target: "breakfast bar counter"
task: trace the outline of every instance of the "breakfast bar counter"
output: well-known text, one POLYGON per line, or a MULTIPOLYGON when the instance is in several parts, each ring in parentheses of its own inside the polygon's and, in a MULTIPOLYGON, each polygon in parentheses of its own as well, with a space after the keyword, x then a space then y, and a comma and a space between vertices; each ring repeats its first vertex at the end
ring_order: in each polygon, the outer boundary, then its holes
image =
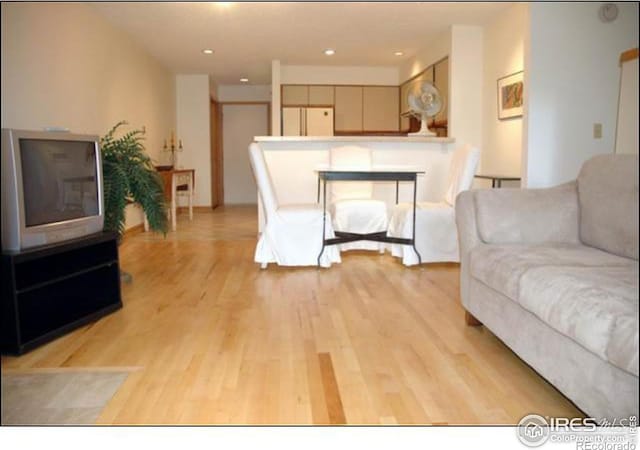
POLYGON ((257 136, 253 139, 258 143, 267 142, 275 142, 279 143, 290 142, 300 143, 323 142, 350 143, 392 142, 401 143, 426 143, 447 144, 456 142, 454 138, 446 137, 400 136, 389 136, 382 135, 378 136, 257 136))
MULTIPOLYGON (((326 136, 322 137, 304 136, 256 136, 254 140, 264 152, 265 159, 280 204, 317 203, 317 169, 329 165, 329 150, 334 147, 359 146, 371 148, 373 168, 383 169, 387 167, 410 167, 424 171, 425 175, 418 179, 417 192, 417 201, 438 201, 443 197, 447 182, 447 176, 452 153, 456 146, 455 138, 390 136, 326 136)), ((391 209, 396 201, 395 184, 382 183, 374 183, 374 198, 384 200, 391 209)), ((409 183, 399 185, 399 202, 410 202, 413 197, 413 186, 409 183)), ((262 224, 262 211, 259 210, 260 222, 262 224)))

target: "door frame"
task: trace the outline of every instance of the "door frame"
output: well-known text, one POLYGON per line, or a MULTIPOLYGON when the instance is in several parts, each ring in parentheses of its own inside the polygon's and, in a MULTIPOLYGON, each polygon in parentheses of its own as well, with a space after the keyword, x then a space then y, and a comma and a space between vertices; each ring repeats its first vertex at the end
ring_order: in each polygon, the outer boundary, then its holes
POLYGON ((211 177, 211 197, 212 201, 211 208, 213 209, 224 204, 223 163, 223 156, 221 135, 222 131, 221 110, 218 102, 211 96, 210 101, 210 155, 211 177))
MULTIPOLYGON (((212 194, 214 189, 214 185, 219 181, 218 192, 218 205, 223 206, 224 202, 224 156, 223 133, 224 115, 223 111, 225 105, 244 105, 248 106, 257 105, 265 105, 267 108, 267 135, 272 136, 271 127, 271 101, 227 101, 223 102, 212 100, 212 103, 217 103, 217 110, 218 130, 216 143, 219 147, 219 155, 220 163, 218 167, 219 172, 216 172, 216 177, 212 177, 212 194)), ((213 149, 212 151, 212 165, 213 163, 213 149)))

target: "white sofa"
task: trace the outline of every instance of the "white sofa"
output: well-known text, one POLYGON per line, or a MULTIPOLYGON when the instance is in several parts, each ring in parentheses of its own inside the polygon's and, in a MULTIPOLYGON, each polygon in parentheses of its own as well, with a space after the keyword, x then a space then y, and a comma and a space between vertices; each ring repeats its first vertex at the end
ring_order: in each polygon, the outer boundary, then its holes
POLYGON ((461 250, 461 297, 470 324, 482 323, 524 360, 587 414, 598 419, 638 416, 638 287, 638 155, 607 155, 593 158, 584 164, 576 181, 549 189, 495 189, 463 192, 456 201, 456 214, 461 250))

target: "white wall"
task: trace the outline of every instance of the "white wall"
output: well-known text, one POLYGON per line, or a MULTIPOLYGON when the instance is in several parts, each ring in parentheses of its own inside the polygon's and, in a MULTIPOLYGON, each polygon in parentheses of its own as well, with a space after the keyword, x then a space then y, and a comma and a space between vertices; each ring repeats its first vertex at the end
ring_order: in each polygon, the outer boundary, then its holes
POLYGON ((482 125, 482 154, 479 172, 509 175, 520 175, 521 171, 522 143, 522 127, 523 117, 506 120, 498 120, 497 114, 497 79, 523 70, 524 60, 524 42, 525 22, 528 16, 527 6, 523 4, 516 4, 503 11, 497 18, 484 27, 483 56, 484 54, 482 125))
POLYGON ((244 85, 221 85, 217 86, 217 92, 216 99, 220 102, 271 102, 271 85, 244 85))
POLYGON ((281 65, 280 80, 281 84, 314 84, 337 85, 399 85, 399 69, 395 67, 359 66, 325 66, 303 65, 281 65))
POLYGON ((483 90, 483 31, 481 27, 473 26, 454 25, 451 29, 451 49, 449 57, 449 136, 456 139, 456 145, 472 144, 480 147, 482 143, 482 112, 483 90))
POLYGON ((525 42, 525 100, 524 111, 526 118, 523 133, 523 146, 526 159, 525 174, 527 187, 549 186, 575 179, 584 161, 595 155, 613 152, 615 131, 620 70, 618 63, 620 52, 638 45, 638 3, 618 3, 619 13, 617 20, 603 24, 598 18, 599 3, 533 3, 529 5, 529 35, 525 42), (602 139, 593 139, 593 123, 602 123, 602 139))
POLYGON ((412 57, 399 68, 399 84, 403 83, 414 76, 418 74, 433 64, 449 55, 451 47, 451 31, 450 29, 425 43, 425 48, 412 57))
MULTIPOLYGON (((120 30, 115 28, 84 3, 10 3, 2 2, 1 92, 1 126, 7 128, 40 129, 49 126, 63 126, 75 132, 103 135, 120 120, 126 120, 135 128, 146 127, 146 149, 153 159, 161 157, 162 141, 170 129, 175 128, 175 84, 173 75, 120 30)), ((129 228, 142 222, 142 214, 134 208, 128 208, 126 226, 129 228)))
POLYGON ((176 75, 176 103, 177 125, 177 137, 182 140, 184 150, 178 153, 178 167, 191 168, 195 169, 195 175, 196 183, 194 205, 199 206, 211 206, 211 154, 210 131, 210 87, 208 75, 195 74, 197 75, 176 75))
POLYGON ((213 77, 209 77, 209 88, 210 96, 213 100, 217 100, 218 92, 218 84, 214 78, 213 77))

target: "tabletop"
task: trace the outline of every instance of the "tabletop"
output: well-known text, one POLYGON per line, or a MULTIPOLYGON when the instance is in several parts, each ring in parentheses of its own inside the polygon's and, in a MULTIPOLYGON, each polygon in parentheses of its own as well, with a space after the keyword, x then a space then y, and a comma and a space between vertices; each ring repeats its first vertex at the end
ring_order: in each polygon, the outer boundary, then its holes
POLYGON ((519 181, 521 178, 518 176, 503 175, 487 174, 477 174, 476 173, 475 178, 486 179, 493 179, 507 181, 519 181))
POLYGON ((424 170, 411 169, 407 168, 399 169, 393 169, 373 168, 370 170, 321 169, 316 169, 319 179, 326 181, 336 181, 340 180, 347 181, 414 181, 418 175, 426 173, 424 170))

